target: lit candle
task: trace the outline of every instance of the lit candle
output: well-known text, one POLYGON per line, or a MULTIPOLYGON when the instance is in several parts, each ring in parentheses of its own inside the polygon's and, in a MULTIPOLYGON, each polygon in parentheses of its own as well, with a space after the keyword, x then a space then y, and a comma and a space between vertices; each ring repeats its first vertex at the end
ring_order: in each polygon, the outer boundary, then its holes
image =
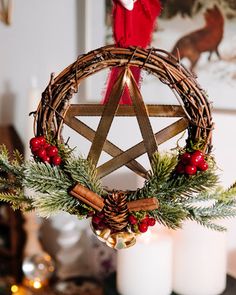
POLYGON ((137 242, 133 247, 119 251, 117 261, 117 288, 120 294, 125 295, 142 295, 146 294, 151 295, 167 295, 171 294, 172 286, 172 239, 167 233, 160 231, 161 232, 143 234, 137 241, 137 242))
POLYGON ((174 262, 173 269, 173 289, 177 294, 186 295, 212 295, 221 294, 224 290, 226 286, 226 234, 207 229, 193 222, 188 222, 184 225, 183 230, 179 230, 174 233, 174 245, 173 258, 174 262))

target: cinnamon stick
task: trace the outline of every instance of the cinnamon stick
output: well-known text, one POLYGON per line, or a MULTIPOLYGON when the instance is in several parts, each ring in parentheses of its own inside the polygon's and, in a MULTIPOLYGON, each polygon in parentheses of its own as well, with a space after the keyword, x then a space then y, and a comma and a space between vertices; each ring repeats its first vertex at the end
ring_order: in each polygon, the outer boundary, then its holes
POLYGON ((77 183, 75 187, 70 191, 70 194, 78 199, 84 203, 90 206, 96 210, 101 212, 104 206, 104 199, 100 196, 87 188, 77 183))
MULTIPOLYGON (((70 191, 70 194, 78 199, 84 203, 90 206, 96 210, 98 211, 102 211, 104 207, 104 199, 100 196, 82 185, 78 183, 77 183, 75 187, 70 191)), ((127 202, 127 207, 130 212, 133 211, 141 211, 141 210, 145 211, 149 211, 153 210, 158 209, 159 205, 158 200, 154 197, 152 198, 147 198, 133 201, 127 202)))
POLYGON ((153 210, 158 209, 159 205, 158 200, 154 197, 152 198, 148 198, 132 201, 128 202, 127 205, 129 211, 141 211, 141 210, 145 211, 149 211, 153 210))

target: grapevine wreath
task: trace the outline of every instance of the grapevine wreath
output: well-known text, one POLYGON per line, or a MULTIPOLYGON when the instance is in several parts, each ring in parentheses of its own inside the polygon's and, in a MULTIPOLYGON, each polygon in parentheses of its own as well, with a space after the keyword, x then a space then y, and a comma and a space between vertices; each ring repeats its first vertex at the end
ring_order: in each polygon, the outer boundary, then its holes
POLYGON ((0 160, 0 169, 8 173, 9 177, 1 177, 1 188, 10 188, 9 192, 0 194, 0 199, 11 203, 13 207, 25 210, 37 210, 41 216, 49 216, 60 211, 64 211, 82 218, 91 218, 92 229, 97 236, 109 246, 119 250, 134 245, 136 235, 143 233, 157 222, 174 229, 179 228, 185 219, 194 220, 203 225, 216 230, 224 230, 223 227, 214 223, 215 219, 235 216, 236 210, 234 196, 236 191, 235 184, 227 190, 219 188, 215 162, 212 153, 212 134, 213 126, 210 106, 205 93, 197 83, 195 77, 170 54, 160 49, 143 49, 138 47, 120 48, 113 46, 107 46, 92 51, 81 56, 57 76, 52 75, 49 84, 43 93, 38 109, 35 113, 35 137, 29 140, 33 159, 24 163, 17 150, 10 161, 6 147, 1 147, 0 160), (117 68, 119 73, 107 103, 103 105, 69 104, 73 94, 77 92, 81 81, 106 68, 117 68), (135 67, 152 74, 173 91, 180 105, 145 105, 132 72, 135 67), (136 116, 144 140, 125 152, 106 139, 106 138, 114 116, 136 116), (134 191, 107 190, 100 183, 101 178, 124 165, 146 179, 144 186, 134 191), (73 150, 62 138, 62 130, 65 123, 92 142, 87 159, 74 155, 73 150), (186 147, 177 147, 174 152, 158 153, 158 145, 185 130, 187 129, 186 147), (154 134, 149 120, 150 116, 159 117, 181 117, 176 122, 154 134), (96 116, 102 116, 96 132, 79 120, 76 116, 96 116), (146 171, 135 159, 147 151, 151 165, 150 171, 146 171), (120 105, 119 100, 126 86, 132 100, 132 105, 120 105), (97 163, 102 150, 111 155, 112 159, 97 168, 97 163), (209 206, 201 206, 200 201, 211 200, 209 206))

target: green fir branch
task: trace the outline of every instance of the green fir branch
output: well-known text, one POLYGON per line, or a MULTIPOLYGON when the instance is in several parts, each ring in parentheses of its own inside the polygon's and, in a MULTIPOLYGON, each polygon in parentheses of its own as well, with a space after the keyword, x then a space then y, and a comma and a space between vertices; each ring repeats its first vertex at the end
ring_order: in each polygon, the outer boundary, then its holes
POLYGON ((204 172, 197 172, 196 175, 190 176, 184 175, 178 176, 175 178, 171 177, 167 182, 162 185, 160 189, 155 193, 162 199, 169 199, 176 200, 181 199, 192 198, 195 194, 209 190, 213 190, 216 186, 218 182, 218 178, 213 171, 208 170, 204 172))
POLYGON ((22 188, 22 183, 17 182, 15 179, 11 179, 3 177, 0 177, 0 191, 10 190, 15 189, 22 188))
POLYGON ((186 219, 188 215, 188 211, 184 210, 181 206, 182 205, 174 205, 170 203, 160 203, 160 207, 156 210, 149 212, 149 214, 162 224, 172 229, 176 229, 181 227, 182 226, 182 222, 186 219))
POLYGON ((152 163, 151 168, 152 169, 149 175, 149 182, 154 182, 157 186, 157 184, 160 186, 168 180, 172 174, 178 162, 178 158, 177 154, 162 154, 156 153, 153 155, 153 159, 152 163))
MULTIPOLYGON (((183 221, 187 219, 191 219, 209 228, 222 231, 225 228, 214 223, 215 219, 227 218, 236 216, 236 182, 227 191, 217 186, 218 178, 215 172, 214 162, 209 156, 209 169, 204 172, 197 172, 194 176, 178 175, 174 172, 179 160, 177 154, 163 154, 155 153, 153 159, 150 172, 143 188, 128 193, 128 200, 135 200, 150 197, 157 197, 159 204, 159 208, 148 213, 165 226, 174 229, 181 227, 183 221), (212 201, 212 206, 196 206, 203 201, 212 201)), ((0 170, 11 175, 10 179, 4 176, 0 177, 0 189, 9 190, 8 192, 0 194, 0 200, 8 202, 15 208, 20 208, 23 210, 30 210, 36 208, 40 215, 44 217, 48 217, 61 211, 64 211, 82 218, 87 215, 90 208, 68 193, 69 189, 77 182, 94 192, 100 195, 104 195, 105 193, 97 176, 97 171, 95 166, 89 161, 81 157, 75 158, 68 148, 60 147, 61 152, 65 156, 63 165, 59 167, 44 163, 31 161, 24 164, 22 157, 19 152, 15 152, 13 160, 9 161, 9 156, 6 147, 0 146, 0 170), (36 192, 30 197, 24 195, 23 188, 29 188, 36 192)))
POLYGON ((202 220, 210 220, 221 219, 230 218, 236 216, 236 207, 234 207, 230 205, 225 204, 221 202, 217 202, 211 206, 207 206, 203 207, 192 206, 186 207, 190 213, 194 218, 199 218, 202 220))
POLYGON ((221 190, 221 193, 219 195, 218 200, 223 202, 226 203, 230 203, 233 199, 235 202, 236 192, 236 186, 234 183, 231 187, 226 190, 221 190))
POLYGON ((162 155, 159 154, 155 156, 152 167, 152 171, 149 175, 149 179, 145 182, 144 187, 129 195, 129 200, 141 199, 150 196, 156 197, 158 200, 167 201, 171 201, 175 202, 180 200, 184 201, 187 199, 195 198, 197 193, 203 192, 214 189, 218 182, 218 177, 215 173, 214 168, 208 170, 204 172, 197 172, 196 175, 191 176, 183 175, 175 175, 174 170, 176 166, 178 160, 177 155, 170 155, 166 154, 162 155))
POLYGON ((33 206, 38 209, 37 210, 40 216, 45 217, 49 217, 58 213, 61 211, 78 213, 80 211, 75 208, 80 206, 80 203, 78 199, 74 198, 70 195, 68 195, 66 191, 58 191, 57 193, 53 193, 47 194, 37 195, 37 196, 33 198, 33 206))
POLYGON ((0 170, 4 171, 4 172, 12 174, 16 177, 18 177, 18 178, 22 176, 22 167, 23 166, 19 165, 18 158, 11 161, 10 160, 8 151, 5 145, 1 145, 0 148, 0 170))
POLYGON ((208 229, 221 232, 225 232, 227 229, 227 228, 221 225, 211 222, 207 221, 197 220, 195 218, 195 222, 196 222, 202 226, 208 228, 208 229))
POLYGON ((24 181, 23 183, 25 187, 33 189, 37 192, 44 193, 56 193, 62 190, 67 190, 72 184, 70 180, 67 175, 63 172, 61 168, 56 166, 52 166, 48 163, 34 162, 28 162, 26 165, 24 175, 25 173, 24 181))
POLYGON ((1 201, 9 203, 14 210, 20 209, 24 211, 26 211, 30 208, 34 208, 33 207, 32 199, 31 199, 24 195, 25 194, 21 191, 16 191, 12 193, 5 192, 7 193, 0 192, 0 199, 1 201))
POLYGON ((24 158, 22 154, 17 150, 14 150, 13 153, 13 162, 14 166, 16 166, 21 167, 24 163, 24 158))
POLYGON ((74 182, 77 182, 91 190, 100 195, 104 193, 100 182, 97 176, 97 171, 95 166, 89 161, 80 157, 76 158, 72 157, 68 159, 67 160, 64 166, 65 171, 70 175, 74 182))

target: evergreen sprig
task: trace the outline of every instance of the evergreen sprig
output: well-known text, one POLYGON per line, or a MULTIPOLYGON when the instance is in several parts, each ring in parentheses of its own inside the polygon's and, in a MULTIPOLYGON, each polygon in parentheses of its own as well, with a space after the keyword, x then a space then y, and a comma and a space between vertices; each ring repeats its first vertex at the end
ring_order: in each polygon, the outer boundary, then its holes
POLYGON ((218 225, 211 222, 216 219, 227 218, 236 216, 236 210, 234 197, 236 196, 236 183, 227 190, 222 190, 218 185, 218 177, 215 172, 215 168, 212 161, 209 169, 204 172, 197 172, 196 175, 191 176, 175 174, 175 168, 178 162, 178 154, 165 154, 163 155, 158 153, 153 157, 152 170, 149 174, 149 179, 145 182, 144 187, 129 195, 129 200, 142 199, 148 196, 157 197, 159 204, 159 209, 149 213, 161 223, 173 229, 180 227, 183 221, 187 219, 192 219, 207 227, 218 230, 224 230, 224 227, 218 225), (198 201, 203 202, 210 201, 215 205, 207 208, 195 205, 198 201))
POLYGON ((37 192, 44 193, 56 193, 62 190, 66 190, 73 184, 65 173, 61 168, 56 166, 52 166, 48 163, 34 162, 27 162, 24 173, 24 179, 23 184, 28 188, 33 189, 37 192))
POLYGON ((19 191, 14 191, 11 193, 5 192, 7 193, 1 193, 0 191, 0 200, 6 202, 10 204, 14 210, 20 209, 24 209, 24 211, 27 211, 33 209, 33 204, 32 199, 31 199, 24 194, 22 190, 17 190, 19 191))
POLYGON ((71 177, 75 183, 78 182, 93 191, 100 195, 104 193, 99 180, 97 176, 97 172, 96 168, 91 162, 91 161, 84 159, 81 157, 75 158, 77 157, 71 156, 73 157, 68 158, 64 166, 65 172, 67 172, 71 177))
POLYGON ((81 215, 80 214, 80 210, 76 210, 77 206, 79 208, 80 204, 79 200, 73 197, 66 192, 68 191, 66 191, 61 190, 56 193, 55 192, 48 194, 39 194, 33 197, 33 204, 34 208, 37 208, 38 213, 43 217, 49 217, 58 213, 61 211, 64 211, 69 213, 73 212, 73 214, 81 215))
POLYGON ((8 151, 5 145, 1 145, 0 148, 0 171, 1 171, 12 174, 17 177, 20 177, 18 176, 22 175, 22 161, 21 163, 22 156, 19 157, 19 152, 15 152, 13 155, 14 157, 12 161, 10 159, 8 151))
POLYGON ((158 210, 154 210, 151 212, 149 214, 162 224, 172 229, 176 229, 181 227, 183 221, 187 218, 188 214, 188 212, 182 208, 181 204, 174 204, 161 202, 158 210))
MULTIPOLYGON (((202 172, 198 172, 194 175, 190 176, 176 174, 175 169, 178 162, 178 153, 164 154, 155 153, 151 169, 143 188, 127 193, 128 200, 135 200, 150 197, 158 198, 159 208, 148 213, 164 225, 174 229, 181 227, 182 222, 187 219, 193 220, 209 228, 222 231, 224 227, 215 223, 216 219, 227 218, 236 216, 236 203, 235 199, 236 191, 236 183, 226 190, 224 190, 218 186, 218 177, 216 176, 213 160, 208 171, 202 172), (206 206, 205 201, 209 201, 210 205, 206 206)), ((71 152, 67 153, 66 161, 60 167, 36 161, 23 162, 22 156, 16 151, 12 160, 10 160, 6 147, 2 146, 0 149, 0 171, 10 174, 10 179, 3 173, 0 177, 0 189, 9 191, 0 193, 0 200, 10 203, 15 209, 27 210, 36 209, 41 216, 48 217, 60 211, 64 211, 82 217, 86 215, 92 209, 69 194, 69 190, 78 182, 99 195, 104 195, 106 192, 102 187, 97 175, 97 171, 94 165, 89 161, 80 157, 75 157, 71 152)))

